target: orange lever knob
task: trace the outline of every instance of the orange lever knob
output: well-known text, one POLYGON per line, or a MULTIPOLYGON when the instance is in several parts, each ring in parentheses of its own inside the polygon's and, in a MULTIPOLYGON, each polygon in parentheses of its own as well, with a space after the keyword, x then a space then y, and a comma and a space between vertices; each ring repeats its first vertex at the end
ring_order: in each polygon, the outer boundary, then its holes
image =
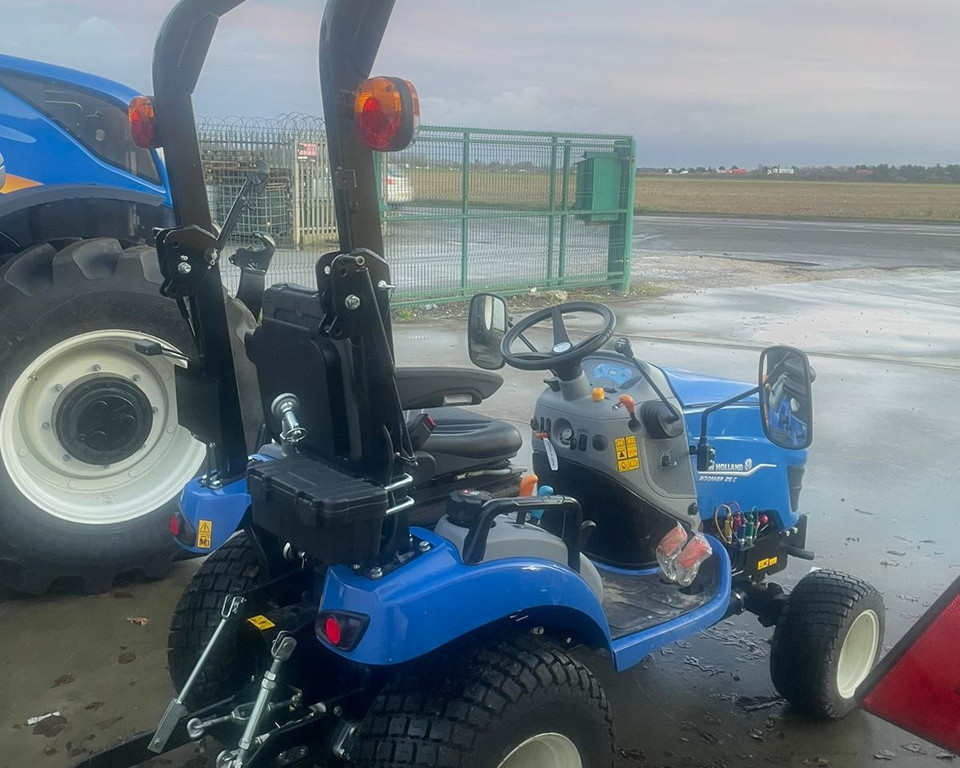
POLYGON ((629 395, 621 395, 618 400, 620 405, 624 407, 632 418, 635 416, 635 410, 636 406, 633 397, 629 395))

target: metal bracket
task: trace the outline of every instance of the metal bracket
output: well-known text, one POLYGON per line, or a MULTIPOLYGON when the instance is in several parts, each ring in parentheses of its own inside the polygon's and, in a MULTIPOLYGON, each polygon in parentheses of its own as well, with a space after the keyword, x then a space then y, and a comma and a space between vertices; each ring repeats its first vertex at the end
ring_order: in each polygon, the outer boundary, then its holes
POLYGON ((215 236, 195 225, 185 227, 163 230, 157 235, 156 244, 160 269, 164 279, 160 289, 161 294, 169 298, 180 299, 197 294, 211 267, 218 262, 217 241, 215 236))

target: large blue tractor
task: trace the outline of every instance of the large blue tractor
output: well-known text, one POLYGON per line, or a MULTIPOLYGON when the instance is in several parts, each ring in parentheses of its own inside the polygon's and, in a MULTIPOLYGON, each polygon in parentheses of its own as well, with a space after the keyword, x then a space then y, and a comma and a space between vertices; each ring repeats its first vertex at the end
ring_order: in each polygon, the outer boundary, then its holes
MULTIPOLYGON (((133 341, 147 337, 191 355, 196 347, 175 303, 159 295, 161 277, 151 239, 152 229, 174 224, 166 171, 158 151, 135 146, 128 123, 128 104, 138 93, 112 80, 0 54, 0 583, 28 592, 41 592, 53 586, 91 590, 106 589, 117 574, 134 571, 153 578, 165 574, 172 552, 167 522, 182 486, 196 474, 205 459, 205 447, 179 426, 174 371, 176 363, 167 357, 146 357, 134 352, 133 341)), ((237 301, 227 301, 231 318, 239 325, 253 321, 237 301)))

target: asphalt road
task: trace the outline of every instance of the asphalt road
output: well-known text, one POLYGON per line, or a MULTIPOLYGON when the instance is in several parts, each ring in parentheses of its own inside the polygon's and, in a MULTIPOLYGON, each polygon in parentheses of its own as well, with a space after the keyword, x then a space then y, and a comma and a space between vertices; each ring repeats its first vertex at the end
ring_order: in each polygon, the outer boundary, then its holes
MULTIPOLYGON (((638 216, 634 218, 633 273, 636 279, 673 278, 669 271, 671 256, 709 256, 733 260, 785 265, 809 271, 918 268, 953 269, 960 267, 960 225, 782 220, 681 216, 638 216)), ((533 274, 546 274, 547 227, 545 218, 520 217, 471 221, 469 231, 470 253, 468 275, 469 284, 481 290, 487 284, 521 281, 533 274)), ((459 285, 461 274, 460 225, 454 220, 428 221, 415 220, 388 225, 385 246, 393 277, 401 292, 431 287, 441 290, 459 285)), ((607 228, 591 227, 572 220, 568 228, 568 274, 602 274, 606 266, 607 228)), ((271 281, 314 285, 314 263, 324 248, 302 251, 280 250, 268 276, 271 281)), ((226 265, 226 281, 231 289, 235 287, 236 270, 226 265)))
POLYGON ((948 269, 960 268, 960 225, 781 220, 680 216, 637 216, 634 221, 634 258, 642 260, 646 252, 671 252, 790 264, 812 268, 843 269, 922 267, 948 269))
MULTIPOLYGON (((960 270, 920 274, 886 274, 812 282, 722 289, 616 305, 619 332, 631 337, 636 355, 653 362, 749 381, 755 376, 758 350, 781 341, 806 348, 819 375, 814 390, 816 431, 800 506, 810 517, 809 547, 818 553, 817 566, 843 569, 870 580, 883 593, 887 608, 886 648, 896 641, 960 570, 960 515, 956 502, 960 375, 960 270)), ((873 756, 889 749, 898 765, 920 768, 957 765, 932 746, 858 711, 836 723, 810 723, 777 699, 767 671, 769 634, 751 616, 742 616, 654 654, 633 670, 617 675, 602 655, 584 654, 602 679, 613 705, 618 731, 618 768, 764 766, 861 768, 880 764, 873 756)), ((177 598, 196 565, 180 562, 162 583, 125 585, 106 595, 26 598, 0 591, 0 768, 63 767, 77 757, 154 724, 171 693, 165 665, 166 626, 177 598), (28 717, 60 710, 63 728, 37 731, 25 725, 28 717)), ((461 322, 398 323, 395 333, 400 364, 468 365, 461 322)), ((524 427, 543 376, 506 369, 504 387, 480 409, 524 427)), ((162 764, 170 768, 209 765, 189 752, 162 764)), ((806 572, 806 564, 795 562, 781 577, 789 587, 806 572)))

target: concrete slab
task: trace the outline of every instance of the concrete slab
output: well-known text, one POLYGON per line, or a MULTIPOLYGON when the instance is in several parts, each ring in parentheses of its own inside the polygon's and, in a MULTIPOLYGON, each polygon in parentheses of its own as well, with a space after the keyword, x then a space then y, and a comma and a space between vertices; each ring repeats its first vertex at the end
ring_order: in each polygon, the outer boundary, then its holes
MULTIPOLYGON (((801 506, 811 516, 809 546, 819 554, 817 565, 841 568, 870 579, 884 594, 888 612, 887 646, 897 639, 960 570, 960 515, 956 508, 957 436, 960 432, 958 311, 951 299, 960 287, 960 276, 944 272, 935 278, 898 276, 713 291, 616 306, 620 330, 633 338, 636 355, 653 362, 751 381, 754 377, 759 349, 768 343, 791 342, 807 348, 819 375, 815 387, 816 431, 801 506)), ((183 562, 164 583, 128 585, 113 595, 27 599, 0 592, 0 629, 4 652, 0 665, 0 768, 69 765, 69 753, 108 746, 115 738, 153 725, 171 692, 164 667, 166 625, 178 595, 196 565, 183 562), (22 724, 28 717, 60 709, 65 722, 62 731, 47 737, 22 724), (150 619, 145 627, 126 621, 141 616, 150 619), (123 653, 137 658, 121 664, 123 653)), ((603 679, 616 711, 620 747, 619 766, 833 765, 855 768, 876 764, 873 755, 887 748, 912 767, 942 766, 937 749, 859 712, 838 723, 812 724, 778 703, 767 671, 768 633, 750 617, 740 617, 657 653, 629 673, 614 675, 603 657, 585 654, 603 679)), ((400 364, 468 365, 462 323, 452 321, 398 326, 395 333, 400 364)), ((517 423, 523 433, 543 376, 505 369, 503 389, 479 409, 517 423)), ((792 584, 805 573, 804 563, 795 563, 781 579, 792 584)), ((200 765, 189 751, 168 765, 200 765)))

